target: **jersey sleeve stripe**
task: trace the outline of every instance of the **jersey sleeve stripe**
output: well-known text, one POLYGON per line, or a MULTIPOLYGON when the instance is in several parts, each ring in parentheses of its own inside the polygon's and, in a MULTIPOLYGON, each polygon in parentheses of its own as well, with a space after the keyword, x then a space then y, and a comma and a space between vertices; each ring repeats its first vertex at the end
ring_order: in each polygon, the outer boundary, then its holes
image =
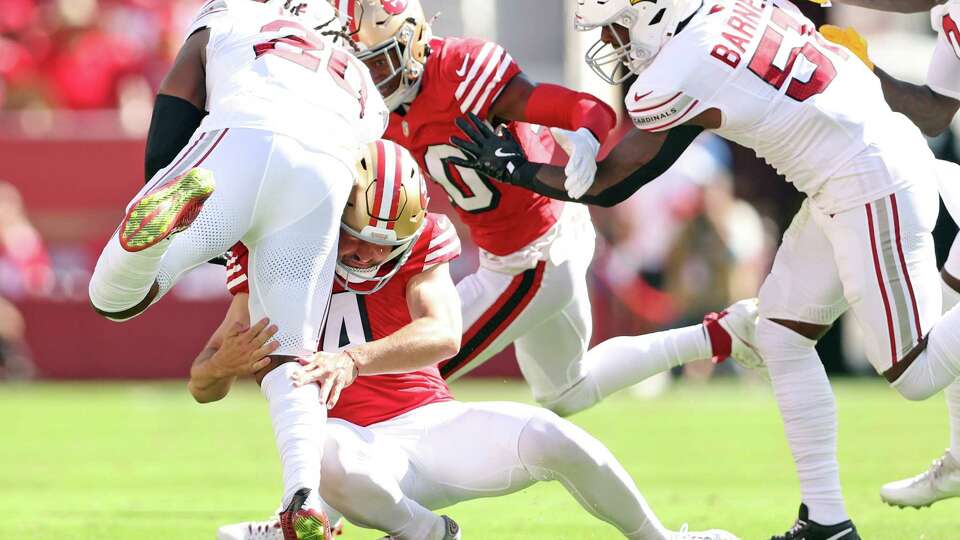
POLYGON ((460 242, 458 237, 454 236, 441 243, 437 244, 436 246, 428 247, 426 258, 428 259, 436 257, 438 254, 449 250, 452 246, 459 250, 460 248, 460 242))
POLYGON ((669 98, 665 101, 652 106, 636 109, 630 109, 630 113, 639 113, 648 111, 663 107, 671 103, 677 99, 682 95, 682 92, 678 92, 673 96, 669 98))
POLYGON ((488 85, 482 96, 475 106, 472 112, 475 114, 479 114, 481 110, 485 105, 493 90, 498 87, 502 80, 504 74, 513 63, 513 59, 508 53, 501 63, 493 80, 488 85))
POLYGON ((439 235, 431 239, 431 240, 427 247, 428 251, 433 249, 438 246, 445 243, 452 237, 456 237, 456 230, 451 226, 446 227, 439 235))
POLYGON ((661 131, 670 127, 685 119, 685 118, 697 105, 700 101, 695 99, 685 110, 668 123, 658 126, 647 126, 641 129, 645 131, 661 131))
POLYGON ((499 63, 506 53, 499 45, 490 56, 486 62, 482 73, 472 86, 470 91, 466 98, 461 102, 461 111, 465 113, 466 111, 471 109, 471 107, 485 85, 497 68, 499 63))
POLYGON ((425 265, 437 264, 451 260, 459 254, 460 250, 460 242, 450 242, 449 245, 428 254, 425 259, 425 265))
POLYGON ((455 98, 458 100, 462 99, 474 79, 490 53, 496 46, 493 42, 489 42, 484 44, 470 69, 468 74, 458 87, 455 93, 455 98))
POLYGON ((236 289, 247 281, 247 277, 245 274, 241 274, 227 283, 227 287, 229 291, 233 293, 240 292, 244 291, 236 291, 236 289))

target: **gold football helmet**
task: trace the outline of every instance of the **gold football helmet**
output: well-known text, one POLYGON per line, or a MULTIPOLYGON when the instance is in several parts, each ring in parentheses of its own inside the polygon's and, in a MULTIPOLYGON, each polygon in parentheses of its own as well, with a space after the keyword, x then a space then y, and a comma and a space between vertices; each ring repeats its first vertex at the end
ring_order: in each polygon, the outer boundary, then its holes
POLYGON ((352 36, 361 48, 356 57, 367 63, 382 59, 390 65, 389 74, 375 81, 390 110, 394 110, 414 97, 418 89, 430 51, 429 44, 432 34, 419 0, 331 0, 339 8, 342 18, 346 20, 352 36))
POLYGON ((358 162, 358 178, 346 206, 341 222, 342 233, 372 244, 392 247, 389 257, 381 263, 369 268, 354 268, 342 262, 338 256, 337 269, 338 283, 347 290, 360 294, 370 294, 382 288, 399 270, 407 260, 426 222, 426 210, 429 200, 425 180, 416 161, 405 148, 388 140, 378 140, 364 147, 358 162))

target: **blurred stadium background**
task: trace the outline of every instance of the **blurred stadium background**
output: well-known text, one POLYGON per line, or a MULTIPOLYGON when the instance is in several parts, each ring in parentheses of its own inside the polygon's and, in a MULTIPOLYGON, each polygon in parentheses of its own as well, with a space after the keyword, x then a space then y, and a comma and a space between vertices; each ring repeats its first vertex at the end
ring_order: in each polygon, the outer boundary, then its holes
MULTIPOLYGON (((0 0, 0 381, 39 381, 32 384, 0 386, 0 416, 10 427, 0 440, 0 460, 16 469, 0 473, 0 538, 147 538, 138 527, 150 527, 156 538, 212 537, 211 524, 259 517, 270 510, 277 477, 264 414, 247 421, 241 413, 259 410, 258 396, 246 391, 217 413, 192 405, 181 385, 149 380, 186 378, 191 360, 223 315, 227 300, 222 269, 211 265, 195 270, 166 299, 141 318, 121 326, 103 322, 87 307, 86 286, 100 247, 117 225, 124 204, 143 182, 143 149, 155 90, 177 50, 199 0, 0 0), (201 460, 215 461, 230 447, 246 447, 244 456, 225 463, 258 473, 210 488, 226 470, 189 475, 201 460), (65 497, 73 506, 57 524, 37 532, 28 513, 11 509, 22 504, 43 507, 65 497), (187 425, 191 426, 162 462, 129 457, 163 449, 187 425), (156 488, 171 508, 152 517, 147 502, 156 488), (76 381, 106 378, 135 383, 78 385, 76 381), (119 534, 102 522, 123 511, 119 534), (59 494, 55 487, 65 480, 77 493, 59 494), (253 491, 247 498, 231 499, 234 488, 253 491), (202 499, 195 513, 182 509, 202 499), (171 476, 164 468, 186 467, 171 476), (255 444, 244 441, 255 430, 255 444)), ((590 278, 594 313, 594 341, 698 321, 703 313, 755 294, 781 235, 801 197, 750 152, 704 136, 667 175, 618 208, 592 211, 600 239, 590 278)), ((686 383, 651 402, 625 395, 576 419, 622 455, 659 512, 670 519, 711 520, 760 535, 784 528, 792 519, 796 485, 773 402, 763 386, 744 395, 733 380, 701 392, 700 380, 738 375, 727 366, 693 365, 641 391, 655 394, 677 379, 686 383), (777 509, 758 488, 770 479, 780 483, 771 490, 777 509), (703 408, 688 401, 704 396, 703 408), (708 464, 712 474, 696 478, 708 464), (687 415, 704 415, 690 424, 687 415)), ((865 470, 854 470, 852 508, 888 517, 865 523, 869 538, 960 539, 959 507, 954 500, 924 514, 894 514, 877 506, 876 489, 893 475, 919 471, 947 438, 942 403, 903 404, 880 383, 858 349, 855 324, 844 320, 820 346, 831 373, 873 376, 869 382, 853 381, 840 386, 845 462, 865 460, 865 470), (889 516, 909 515, 909 528, 897 530, 889 516), (880 431, 903 435, 886 448, 880 431), (909 456, 895 467, 887 466, 892 455, 909 456)), ((531 78, 591 91, 622 110, 621 89, 605 86, 582 63, 583 52, 597 37, 574 34, 570 20, 575 0, 421 0, 428 14, 439 13, 434 33, 486 37, 504 44, 531 78)), ((922 82, 934 42, 927 14, 898 15, 837 6, 826 11, 805 1, 800 7, 819 23, 855 24, 870 41, 873 60, 896 77, 922 82)), ((608 532, 591 533, 589 518, 573 508, 556 486, 549 489, 557 507, 526 495, 519 507, 534 505, 535 517, 521 527, 525 515, 507 506, 473 506, 466 524, 498 522, 497 535, 481 533, 473 538, 612 538, 608 532)), ((476 399, 525 398, 510 349, 470 376, 488 382, 456 384, 455 391, 476 399)), ((960 150, 955 129, 929 142, 940 158, 956 160, 960 150)), ((944 257, 957 229, 943 211, 937 233, 939 254, 944 257)), ((465 234, 465 255, 453 266, 457 279, 476 268, 476 251, 465 234)), ((441 190, 434 191, 432 211, 448 208, 441 190)))

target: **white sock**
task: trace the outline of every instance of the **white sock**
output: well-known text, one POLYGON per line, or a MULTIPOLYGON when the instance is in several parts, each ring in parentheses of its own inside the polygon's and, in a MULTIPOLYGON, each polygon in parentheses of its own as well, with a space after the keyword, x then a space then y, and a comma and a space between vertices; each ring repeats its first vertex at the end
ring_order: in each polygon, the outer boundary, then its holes
POLYGON ((598 390, 600 399, 640 382, 654 375, 689 362, 711 357, 711 344, 702 324, 683 328, 636 336, 624 336, 612 338, 597 345, 586 353, 583 360, 584 370, 598 390))
POLYGON ((796 465, 803 502, 809 507, 811 520, 824 525, 832 525, 848 519, 841 491, 837 453, 837 416, 835 400, 830 384, 815 347, 816 343, 774 322, 761 318, 757 328, 757 343, 768 367, 772 384, 784 424, 785 433, 796 465))
POLYGON ((157 277, 164 254, 169 246, 170 241, 164 241, 138 252, 127 252, 120 243, 116 232, 105 246, 98 260, 89 285, 89 294, 92 304, 101 311, 114 313, 124 311, 137 305, 147 296, 157 277))
POLYGON ((321 464, 326 416, 326 408, 320 403, 318 385, 311 384, 295 389, 290 376, 301 367, 291 362, 278 366, 265 376, 261 383, 261 391, 268 401, 270 414, 282 467, 284 491, 282 501, 283 509, 289 504, 294 494, 301 488, 310 488, 311 494, 306 506, 317 507, 320 482, 321 464))
POLYGON ((613 525, 628 538, 639 540, 666 540, 670 536, 622 466, 604 445, 577 426, 550 413, 545 412, 530 419, 521 432, 517 444, 520 461, 533 478, 539 481, 558 480, 584 509, 596 517, 613 525))

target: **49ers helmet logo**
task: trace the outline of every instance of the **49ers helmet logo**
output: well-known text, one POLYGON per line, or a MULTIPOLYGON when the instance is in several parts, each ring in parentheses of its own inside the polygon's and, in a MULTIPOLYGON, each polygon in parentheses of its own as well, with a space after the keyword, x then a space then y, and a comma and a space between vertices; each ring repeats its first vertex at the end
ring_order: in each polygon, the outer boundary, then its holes
POLYGON ((398 15, 405 11, 407 7, 407 0, 381 0, 382 7, 388 14, 393 15, 398 15))

